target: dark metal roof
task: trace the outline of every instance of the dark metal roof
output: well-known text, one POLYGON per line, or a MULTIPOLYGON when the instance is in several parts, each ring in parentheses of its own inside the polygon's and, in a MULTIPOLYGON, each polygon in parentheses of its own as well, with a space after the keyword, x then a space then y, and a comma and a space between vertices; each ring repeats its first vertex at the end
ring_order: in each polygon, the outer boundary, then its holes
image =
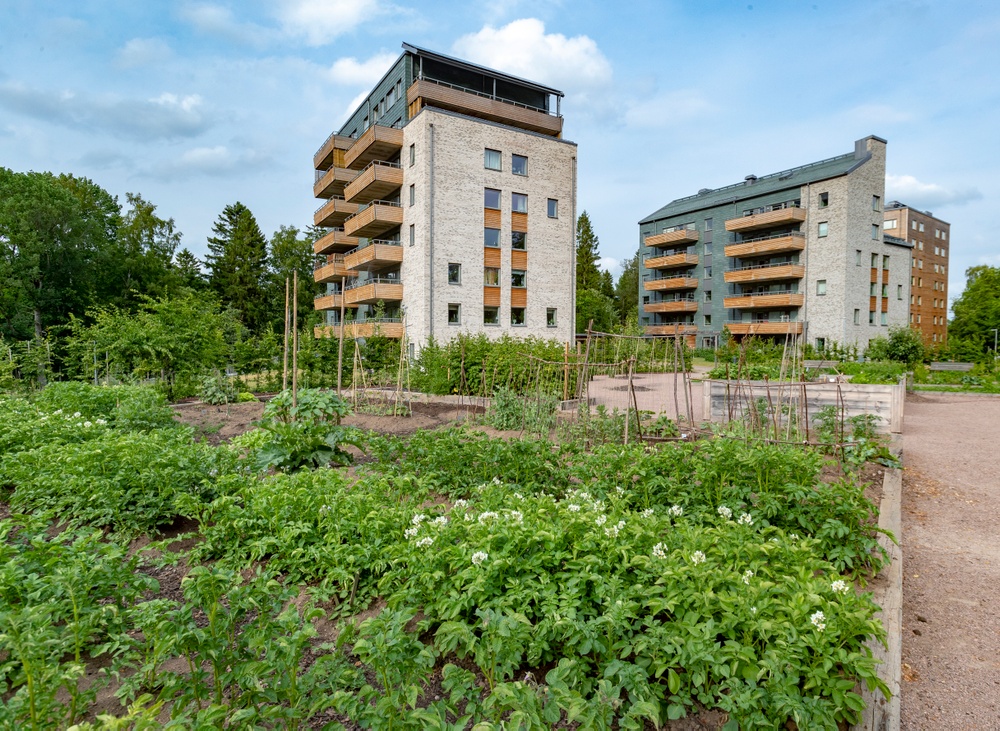
POLYGON ((404 42, 401 47, 407 52, 469 70, 477 73, 481 73, 524 86, 543 93, 564 97, 564 92, 527 80, 488 68, 409 44, 404 42))

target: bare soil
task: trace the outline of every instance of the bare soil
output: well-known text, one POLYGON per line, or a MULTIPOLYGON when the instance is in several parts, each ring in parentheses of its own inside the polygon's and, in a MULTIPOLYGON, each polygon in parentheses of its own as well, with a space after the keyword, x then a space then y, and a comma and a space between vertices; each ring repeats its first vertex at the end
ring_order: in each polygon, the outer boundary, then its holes
POLYGON ((1000 396, 924 392, 907 396, 904 429, 904 469, 902 505, 903 593, 901 728, 905 731, 1000 729, 1000 639, 1000 547, 997 540, 997 526, 1000 521, 1000 396))

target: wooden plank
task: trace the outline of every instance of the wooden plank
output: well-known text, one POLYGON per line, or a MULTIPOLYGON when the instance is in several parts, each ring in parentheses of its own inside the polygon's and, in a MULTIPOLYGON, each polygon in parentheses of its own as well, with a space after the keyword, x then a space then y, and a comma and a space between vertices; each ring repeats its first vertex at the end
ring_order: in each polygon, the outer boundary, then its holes
POLYGON ((484 267, 490 267, 501 268, 501 249, 497 247, 484 247, 484 267))
POLYGON ((526 288, 511 288, 511 307, 527 307, 527 292, 526 288))
POLYGON ((528 266, 528 258, 527 251, 521 250, 512 250, 510 258, 511 262, 511 268, 516 269, 527 270, 528 266))
POLYGON ((528 220, 527 213, 515 212, 511 212, 511 230, 515 232, 528 232, 528 220))
POLYGON ((490 228, 501 229, 501 211, 497 209, 484 208, 484 226, 490 228))
POLYGON ((493 306, 498 307, 500 306, 501 290, 498 286, 494 287, 484 286, 483 291, 483 296, 484 306, 493 306))

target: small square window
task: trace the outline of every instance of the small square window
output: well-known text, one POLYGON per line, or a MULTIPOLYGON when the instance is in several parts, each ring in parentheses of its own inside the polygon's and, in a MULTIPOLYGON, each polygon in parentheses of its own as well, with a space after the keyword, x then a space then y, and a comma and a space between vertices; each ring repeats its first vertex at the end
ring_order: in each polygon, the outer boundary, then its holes
POLYGON ((411 144, 409 147, 409 165, 412 166, 415 164, 415 144, 411 144))
POLYGON ((547 308, 546 313, 546 319, 547 327, 557 327, 557 308, 547 308))
POLYGON ((876 195, 872 195, 872 211, 881 211, 881 201, 880 196, 876 195))
POLYGON ((484 325, 499 325, 499 307, 483 307, 483 321, 484 325))
POLYGON ((878 240, 880 235, 880 226, 877 224, 872 224, 871 229, 871 238, 874 240, 878 240))
POLYGON ((512 212, 521 213, 527 213, 528 210, 527 205, 527 195, 519 193, 512 193, 512 212))
POLYGON ((517 231, 511 233, 511 248, 517 250, 526 250, 526 240, 527 236, 526 232, 515 232, 517 231))
POLYGON ((493 209, 500 210, 500 191, 495 189, 486 188, 484 192, 484 208, 489 209, 493 209))
POLYGON ((412 206, 415 204, 415 184, 411 184, 409 187, 409 205, 412 206))
POLYGON ((816 340, 816 349, 821 352, 825 350, 826 340, 825 338, 818 337, 816 340))
POLYGON ((547 214, 549 218, 558 218, 558 199, 547 199, 547 214))
POLYGON ((500 229, 484 227, 484 246, 486 247, 495 248, 500 246, 500 229))
POLYGON ((526 272, 523 270, 511 270, 511 288, 526 288, 526 272))
POLYGON ((816 292, 817 296, 822 296, 826 295, 827 291, 827 280, 817 280, 816 285, 816 292))
POLYGON ((486 148, 484 154, 484 165, 485 169, 500 171, 502 168, 502 157, 500 151, 486 148))
POLYGON ((516 175, 527 176, 527 165, 528 159, 526 156, 516 155, 512 155, 512 173, 516 175))
POLYGON ((448 284, 461 284, 461 263, 448 263, 448 284))
POLYGON ((525 326, 525 308, 521 307, 516 308, 512 307, 510 311, 511 313, 511 326, 525 326))
POLYGON ((460 307, 460 303, 448 303, 448 325, 461 325, 460 307))
POLYGON ((860 324, 860 309, 855 308, 857 309, 854 309, 854 316, 853 320, 855 326, 860 324))
POLYGON ((828 222, 819 222, 817 230, 817 237, 828 237, 828 222))
POLYGON ((888 219, 884 221, 883 228, 886 230, 892 230, 897 228, 897 221, 894 219, 888 219))
POLYGON ((829 192, 823 192, 819 193, 818 200, 818 206, 821 208, 826 208, 829 204, 829 192))
POLYGON ((704 325, 709 326, 712 324, 712 316, 709 314, 705 314, 704 317, 704 325))
POLYGON ((500 269, 493 267, 484 267, 484 286, 493 287, 500 287, 500 269))

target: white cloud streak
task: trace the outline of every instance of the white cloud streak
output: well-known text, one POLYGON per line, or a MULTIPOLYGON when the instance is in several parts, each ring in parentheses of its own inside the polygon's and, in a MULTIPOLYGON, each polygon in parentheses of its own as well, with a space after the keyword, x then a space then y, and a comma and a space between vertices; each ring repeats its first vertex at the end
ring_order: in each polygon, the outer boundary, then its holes
POLYGON ((134 68, 163 62, 171 58, 172 52, 168 44, 158 38, 132 38, 117 53, 115 63, 120 68, 134 68))
POLYGON ((908 205, 921 209, 932 209, 938 207, 952 205, 961 205, 974 201, 982 199, 982 193, 974 187, 950 188, 939 184, 922 182, 912 175, 900 175, 886 174, 886 198, 898 200, 908 205))
POLYGON ((304 38, 307 44, 314 46, 328 45, 338 37, 352 31, 364 22, 372 19, 381 14, 381 9, 377 0, 283 0, 276 5, 277 17, 285 32, 290 35, 304 38))
POLYGON ((382 77, 396 59, 395 55, 384 53, 380 53, 364 61, 359 61, 354 57, 339 58, 330 68, 329 75, 334 82, 345 85, 355 85, 372 86, 382 77))

